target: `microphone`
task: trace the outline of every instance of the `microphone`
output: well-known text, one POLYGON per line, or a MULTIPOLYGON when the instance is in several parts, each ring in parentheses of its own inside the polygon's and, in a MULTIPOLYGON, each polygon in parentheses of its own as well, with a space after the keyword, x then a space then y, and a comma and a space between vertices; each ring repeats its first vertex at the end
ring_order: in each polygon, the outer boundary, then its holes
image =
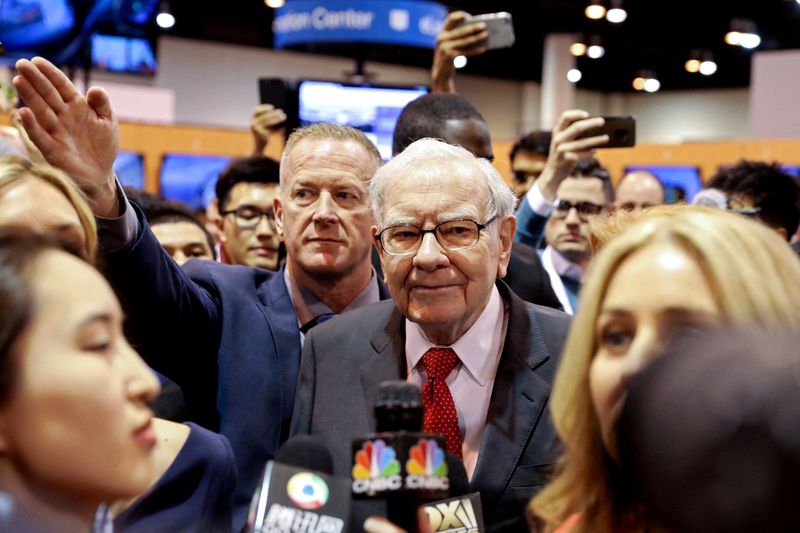
POLYGON ((251 503, 245 532, 250 533, 341 533, 349 530, 351 498, 349 480, 332 477, 333 463, 331 454, 319 438, 308 435, 292 437, 279 449, 274 460, 267 463, 251 503))
POLYGON ((388 510, 387 519, 411 533, 417 532, 416 511, 423 502, 447 497, 450 486, 444 436, 422 433, 423 408, 418 387, 405 381, 387 381, 380 385, 374 407, 377 432, 353 441, 352 493, 354 498, 386 498, 388 510))
POLYGON ((728 201, 726 196, 722 191, 712 188, 708 188, 700 191, 696 194, 691 203, 693 205, 700 205, 725 210, 728 206, 728 201))
POLYGON ((424 508, 433 533, 483 533, 485 529, 483 520, 480 494, 476 492, 470 493, 468 477, 463 463, 460 458, 449 452, 446 455, 450 484, 450 498, 424 504, 424 508))

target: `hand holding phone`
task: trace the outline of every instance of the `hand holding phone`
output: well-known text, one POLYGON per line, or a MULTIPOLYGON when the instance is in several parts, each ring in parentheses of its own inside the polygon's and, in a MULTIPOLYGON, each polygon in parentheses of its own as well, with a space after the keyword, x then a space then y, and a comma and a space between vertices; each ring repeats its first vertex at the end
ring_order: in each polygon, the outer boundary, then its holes
POLYGON ((478 23, 483 24, 488 35, 482 46, 487 50, 511 47, 515 42, 515 37, 512 18, 511 14, 507 12, 498 12, 473 16, 463 21, 460 26, 478 23))
POLYGON ((631 147, 635 146, 636 136, 636 126, 635 117, 631 116, 605 116, 603 125, 589 129, 579 136, 583 139, 607 134, 610 140, 606 143, 597 147, 601 148, 631 147))

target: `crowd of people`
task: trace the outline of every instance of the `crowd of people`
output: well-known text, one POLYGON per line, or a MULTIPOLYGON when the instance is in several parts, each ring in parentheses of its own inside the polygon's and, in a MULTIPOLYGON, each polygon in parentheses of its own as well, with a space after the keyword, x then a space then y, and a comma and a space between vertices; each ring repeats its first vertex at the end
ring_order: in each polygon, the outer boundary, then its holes
MULTIPOLYGON (((438 39, 432 74, 434 92, 409 103, 398 119, 388 163, 363 133, 345 125, 315 124, 290 133, 279 162, 262 155, 269 133, 286 119, 281 110, 261 105, 253 115, 253 153, 232 162, 220 175, 205 225, 187 207, 142 191, 122 189, 112 169, 119 147, 119 132, 109 98, 97 87, 82 95, 63 72, 43 58, 18 61, 14 84, 25 104, 18 116, 29 154, 0 157, 0 419, 0 528, 4 531, 242 531, 264 466, 290 436, 313 434, 331 451, 334 476, 350 478, 353 439, 375 430, 372 409, 380 383, 400 378, 421 387, 425 431, 444 435, 447 451, 463 462, 471 491, 479 493, 486 529, 551 533, 794 530, 799 522, 785 491, 800 462, 797 410, 784 408, 797 397, 797 332, 800 307, 800 260, 791 245, 800 225, 800 185, 777 164, 743 161, 722 169, 706 183, 726 200, 721 207, 669 204, 659 178, 639 170, 614 181, 593 153, 609 140, 606 135, 585 136, 604 121, 578 109, 564 112, 552 131, 527 132, 511 150, 513 173, 506 181, 494 168, 490 130, 477 108, 455 92, 452 63, 454 55, 480 54, 486 28, 451 13, 438 39), (719 431, 682 422, 696 415, 719 431), (725 365, 740 365, 743 371, 716 374, 725 365), (743 512, 751 506, 767 507, 769 512, 743 512), (767 449, 774 464, 758 460, 767 449), (769 401, 775 389, 786 402, 769 401)), ((383 499, 353 500, 353 530, 394 531, 383 499)))

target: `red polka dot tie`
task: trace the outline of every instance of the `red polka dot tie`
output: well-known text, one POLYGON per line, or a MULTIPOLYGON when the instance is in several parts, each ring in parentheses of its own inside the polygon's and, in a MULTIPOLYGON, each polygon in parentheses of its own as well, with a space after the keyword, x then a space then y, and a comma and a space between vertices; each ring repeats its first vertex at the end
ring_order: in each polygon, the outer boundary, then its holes
POLYGON ((421 389, 424 412, 423 430, 426 432, 444 435, 447 441, 447 450, 462 458, 462 443, 458 423, 458 417, 452 395, 445 380, 458 363, 458 358, 455 352, 449 348, 432 348, 423 355, 422 364, 428 377, 421 389))

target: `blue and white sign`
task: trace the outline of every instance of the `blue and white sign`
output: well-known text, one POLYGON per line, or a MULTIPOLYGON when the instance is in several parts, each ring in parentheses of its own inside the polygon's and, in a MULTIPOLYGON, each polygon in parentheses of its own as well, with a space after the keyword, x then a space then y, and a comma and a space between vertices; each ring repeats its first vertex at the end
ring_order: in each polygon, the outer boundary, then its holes
POLYGON ((284 6, 278 9, 273 23, 274 47, 280 49, 289 46, 313 43, 352 42, 412 46, 434 48, 437 35, 448 13, 447 9, 437 2, 421 0, 390 1, 386 0, 288 0, 284 6))

